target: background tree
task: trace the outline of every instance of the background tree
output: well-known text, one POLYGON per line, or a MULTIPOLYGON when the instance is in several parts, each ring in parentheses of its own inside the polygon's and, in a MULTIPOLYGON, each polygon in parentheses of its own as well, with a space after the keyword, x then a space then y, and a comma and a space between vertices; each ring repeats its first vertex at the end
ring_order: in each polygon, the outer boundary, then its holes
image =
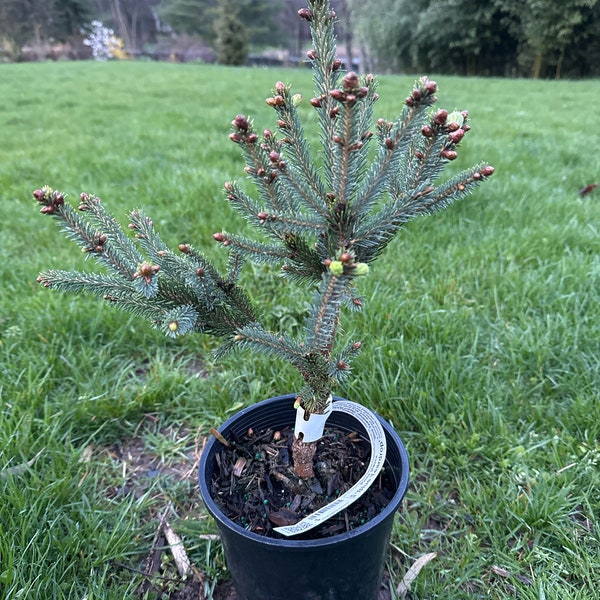
POLYGON ((588 60, 587 56, 598 56, 598 0, 346 0, 351 4, 355 34, 368 45, 380 70, 412 72, 439 72, 465 74, 544 76, 550 73, 556 76, 570 73, 595 75, 599 71, 598 61, 588 60))
POLYGON ((234 0, 218 0, 217 9, 217 15, 214 24, 216 35, 216 45, 217 61, 222 64, 229 65, 241 65, 245 63, 247 58, 247 36, 245 28, 240 16, 238 8, 234 0))
MULTIPOLYGON (((291 5, 295 7, 293 12, 294 22, 294 31, 297 27, 296 0, 234 0, 227 3, 237 12, 243 25, 248 44, 257 45, 285 45, 290 34, 283 25, 288 20, 281 17, 288 12, 291 5)), ((195 35, 202 37, 204 41, 216 48, 217 33, 216 26, 216 21, 222 13, 220 6, 222 0, 161 0, 158 11, 160 18, 170 25, 176 33, 195 35)))
POLYGON ((216 14, 216 0, 162 0, 159 5, 158 11, 159 17, 171 26, 176 33, 195 35, 202 37, 207 43, 214 43, 215 36, 213 25, 216 14))
POLYGON ((520 45, 519 62, 526 73, 528 70, 532 77, 537 78, 545 75, 545 67, 553 68, 556 78, 561 76, 562 67, 568 52, 576 51, 578 35, 583 33, 580 26, 591 22, 598 0, 505 0, 496 0, 510 16, 511 28, 520 45))
POLYGON ((94 18, 113 28, 116 35, 124 41, 127 51, 134 55, 142 48, 145 43, 155 40, 159 25, 157 17, 157 11, 160 0, 94 0, 94 18))
POLYGON ((14 48, 17 55, 20 48, 27 43, 34 44, 39 50, 44 43, 50 40, 65 41, 68 37, 78 33, 80 27, 84 25, 90 18, 91 12, 91 5, 89 0, 1 0, 0 5, 0 40, 4 39, 6 44, 14 48))

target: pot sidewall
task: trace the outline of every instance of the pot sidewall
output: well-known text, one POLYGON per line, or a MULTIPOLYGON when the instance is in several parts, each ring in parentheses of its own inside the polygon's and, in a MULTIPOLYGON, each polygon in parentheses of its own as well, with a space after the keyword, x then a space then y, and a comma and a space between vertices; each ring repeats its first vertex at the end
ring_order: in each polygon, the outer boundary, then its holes
MULTIPOLYGON (((395 513, 407 489, 409 468, 407 452, 399 437, 390 425, 379 417, 385 433, 388 447, 385 469, 390 470, 397 489, 390 503, 373 519, 353 530, 326 538, 305 540, 268 538, 248 531, 230 520, 215 503, 210 494, 211 479, 216 465, 215 457, 221 446, 213 436, 209 439, 202 453, 199 469, 200 491, 208 510, 217 522, 228 567, 240 600, 328 600, 346 600, 352 598, 367 600, 376 598, 384 565, 395 513)), ((295 413, 293 406, 296 395, 286 395, 269 399, 244 409, 226 421, 219 430, 224 436, 244 434, 250 426, 256 430, 268 427, 276 429, 294 425, 295 413)), ((359 421, 350 415, 335 411, 327 422, 349 431, 357 430, 366 437, 366 433, 359 421)))

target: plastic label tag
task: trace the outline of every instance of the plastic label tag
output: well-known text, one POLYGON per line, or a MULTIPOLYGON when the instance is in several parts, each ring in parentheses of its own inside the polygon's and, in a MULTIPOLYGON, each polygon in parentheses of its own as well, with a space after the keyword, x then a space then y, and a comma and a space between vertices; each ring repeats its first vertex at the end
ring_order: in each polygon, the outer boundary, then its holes
POLYGON ((366 431, 371 445, 371 457, 365 473, 351 488, 335 500, 293 525, 274 528, 274 531, 286 536, 293 536, 307 531, 316 527, 325 521, 346 508, 364 494, 375 480, 383 467, 386 458, 387 444, 383 427, 374 413, 362 405, 346 400, 339 400, 332 404, 332 411, 344 412, 353 416, 362 424, 366 431))
POLYGON ((330 416, 332 409, 332 396, 329 396, 326 410, 324 414, 311 413, 308 419, 305 419, 305 411, 301 406, 296 409, 295 434, 298 437, 300 433, 304 434, 302 440, 307 443, 319 440, 323 436, 326 420, 330 416))

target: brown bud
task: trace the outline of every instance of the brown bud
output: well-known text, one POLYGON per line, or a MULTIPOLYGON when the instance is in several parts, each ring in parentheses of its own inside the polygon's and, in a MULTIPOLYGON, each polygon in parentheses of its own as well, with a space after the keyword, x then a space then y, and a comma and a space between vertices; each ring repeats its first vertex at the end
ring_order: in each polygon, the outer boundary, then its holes
POLYGON ((247 143, 252 144, 256 142, 258 138, 258 136, 254 133, 250 133, 246 138, 247 143))
POLYGON ((427 125, 426 125, 422 127, 421 131, 422 135, 428 138, 430 138, 434 136, 434 132, 431 126, 427 125))
POLYGON ((346 95, 342 90, 338 89, 335 89, 330 91, 330 93, 331 97, 338 101, 342 102, 346 99, 346 95))
POLYGON ((310 21, 312 20, 314 15, 312 10, 311 10, 307 8, 302 8, 298 10, 298 16, 302 19, 307 20, 305 21, 310 21))
POLYGON ((287 127, 287 123, 283 120, 279 119, 277 122, 278 127, 282 129, 286 129, 287 127))
POLYGON ((330 110, 329 115, 330 118, 333 119, 339 114, 339 108, 337 105, 330 110))
POLYGON ((352 260, 352 256, 350 253, 346 252, 340 256, 340 261, 343 263, 350 263, 352 260))
POLYGON ((340 145, 344 145, 344 141, 342 137, 338 135, 334 135, 332 139, 333 139, 334 142, 340 145))
POLYGON ((449 134, 449 138, 452 143, 457 144, 461 141, 465 134, 464 130, 459 128, 455 131, 449 134))
POLYGON ((225 190, 229 191, 229 192, 233 191, 233 186, 232 182, 228 182, 230 181, 226 182, 225 181, 224 186, 225 190))
POLYGON ((271 151, 269 154, 269 158, 271 161, 272 162, 278 162, 280 158, 280 154, 279 153, 275 151, 271 151))
POLYGON ((269 215, 265 212, 260 212, 257 214, 257 218, 263 222, 267 220, 268 216, 269 215))
POLYGON ((275 85, 275 93, 282 96, 285 93, 286 89, 286 85, 281 81, 277 81, 275 85))
POLYGON ((427 93, 431 95, 436 93, 438 89, 437 83, 435 81, 431 80, 427 80, 425 83, 425 89, 427 93))
POLYGON ((341 59, 337 58, 333 60, 332 67, 332 71, 336 71, 340 69, 342 67, 342 63, 341 59))
POLYGON ((44 190, 38 189, 33 192, 33 194, 34 198, 40 202, 44 200, 45 198, 45 194, 44 190))
POLYGON ((307 57, 311 60, 314 60, 318 58, 318 54, 315 49, 311 49, 306 52, 307 57))
POLYGON ((263 134, 263 135, 265 139, 269 139, 272 138, 272 134, 271 130, 267 129, 264 129, 263 134))
POLYGON ((415 88, 412 92, 412 94, 411 95, 414 100, 417 101, 421 100, 422 96, 421 90, 417 88, 415 88))
POLYGON ((315 98, 311 98, 310 102, 313 107, 317 108, 321 108, 322 104, 320 98, 314 97, 315 98))
POLYGON ((357 350, 361 349, 362 345, 360 341, 359 343, 358 341, 354 343, 353 342, 352 348, 353 350, 357 350))
POLYGON ((355 92, 357 97, 362 99, 363 98, 367 96, 368 92, 369 91, 367 87, 363 86, 359 88, 355 92))
POLYGON ((202 268, 198 268, 196 271, 197 276, 199 277, 203 277, 205 273, 204 269, 202 268))
POLYGON ((405 99, 405 104, 410 107, 413 107, 415 104, 415 102, 411 95, 405 99))
POLYGON ((494 173, 495 169, 490 165, 483 167, 482 171, 481 169, 481 173, 484 177, 488 177, 490 176, 494 173))
POLYGON ((285 105, 285 101, 282 95, 277 95, 273 97, 271 97, 266 99, 266 103, 270 106, 276 107, 280 107, 285 105))
POLYGON ((178 248, 181 252, 185 254, 189 254, 191 251, 191 247, 187 244, 180 244, 179 243, 178 248))
POLYGON ((342 81, 343 85, 346 90, 354 90, 358 85, 359 80, 357 74, 353 71, 349 71, 344 77, 342 81))
POLYGON ((242 114, 238 114, 232 122, 232 126, 233 126, 240 130, 245 132, 247 131, 249 126, 247 118, 243 115, 242 114))
POLYGON ((447 149, 445 149, 441 151, 441 156, 446 159, 450 161, 451 161, 456 159, 458 155, 456 151, 447 149))
POLYGON ((384 141, 384 143, 387 149, 390 150, 394 149, 394 143, 392 139, 390 138, 386 138, 384 141))
POLYGON ((241 136, 237 133, 232 133, 230 134, 229 135, 229 139, 232 141, 236 143, 238 143, 242 140, 241 136))
POLYGON ((224 242, 226 239, 223 233, 222 232, 218 232, 213 234, 213 238, 218 242, 224 242))
POLYGON ((445 124, 448 116, 448 112, 444 109, 439 109, 436 113, 434 117, 434 123, 441 125, 445 124))

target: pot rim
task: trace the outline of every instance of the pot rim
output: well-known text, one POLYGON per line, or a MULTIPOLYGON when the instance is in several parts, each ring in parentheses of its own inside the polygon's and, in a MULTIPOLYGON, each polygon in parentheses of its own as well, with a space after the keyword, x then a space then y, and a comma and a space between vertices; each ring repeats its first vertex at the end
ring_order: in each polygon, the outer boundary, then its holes
MULTIPOLYGON (((209 484, 203 475, 206 470, 207 461, 211 450, 218 442, 214 436, 210 438, 203 449, 200 460, 199 469, 199 482, 201 495, 209 512, 219 524, 250 540, 267 545, 294 549, 332 545, 360 535, 375 527, 395 513, 408 488, 409 470, 408 455, 404 445, 396 432, 391 425, 378 414, 374 412, 381 423, 388 438, 398 449, 400 457, 401 477, 394 494, 387 506, 375 517, 355 529, 325 538, 311 539, 290 539, 272 538, 257 534, 242 527, 227 517, 214 501, 210 493, 209 484)), ((222 432, 230 427, 237 421, 258 408, 279 401, 296 399, 295 393, 273 397, 251 405, 237 412, 224 422, 217 430, 222 432)), ((341 400, 342 398, 334 396, 333 401, 341 400)))

